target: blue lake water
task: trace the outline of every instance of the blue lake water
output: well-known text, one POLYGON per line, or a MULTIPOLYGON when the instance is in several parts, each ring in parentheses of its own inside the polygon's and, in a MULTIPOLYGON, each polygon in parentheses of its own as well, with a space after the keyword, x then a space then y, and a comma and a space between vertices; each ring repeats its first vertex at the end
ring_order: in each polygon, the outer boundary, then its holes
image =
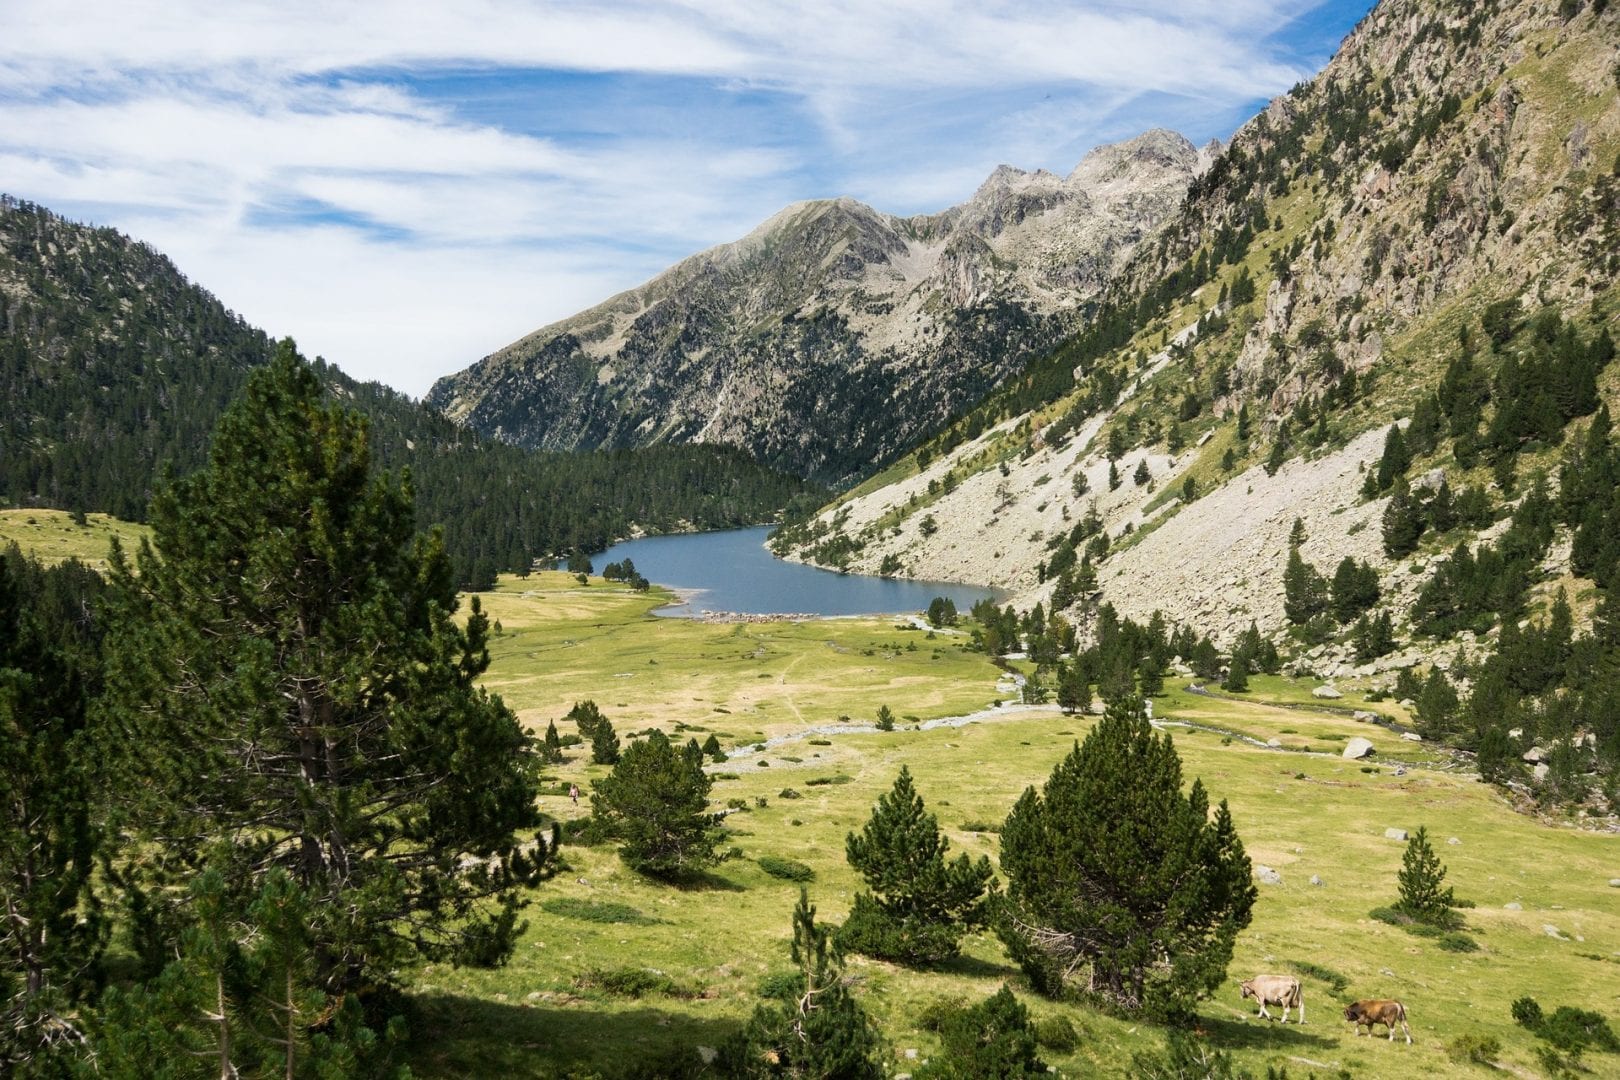
POLYGON ((1002 591, 961 584, 902 580, 839 573, 777 559, 763 546, 771 526, 645 538, 620 543, 590 556, 597 574, 609 563, 632 559, 637 571, 652 582, 680 591, 687 602, 658 610, 661 616, 696 617, 710 611, 753 614, 789 613, 825 616, 914 612, 924 610, 935 596, 947 596, 963 613, 985 596, 1002 601, 1002 591))

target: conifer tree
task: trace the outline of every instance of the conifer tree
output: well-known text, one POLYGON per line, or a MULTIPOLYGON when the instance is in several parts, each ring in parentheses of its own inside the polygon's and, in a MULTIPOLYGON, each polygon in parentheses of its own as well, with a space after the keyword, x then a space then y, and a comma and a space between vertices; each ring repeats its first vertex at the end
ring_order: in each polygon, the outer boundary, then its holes
POLYGON ((1027 1010, 1004 984, 997 993, 981 1003, 949 1014, 939 1029, 943 1050, 915 1073, 917 1080, 1022 1080, 1048 1076, 1048 1067, 1038 1056, 1036 1033, 1027 1010))
POLYGON ((611 723, 592 699, 576 703, 564 718, 574 722, 581 737, 591 745, 592 764, 613 765, 620 760, 620 743, 611 723))
POLYGON ((1237 933, 1248 924, 1256 890, 1250 879, 1251 867, 1224 801, 1211 818, 1205 789, 1197 779, 1183 795, 1179 760, 1169 736, 1155 733, 1139 699, 1112 703, 1106 715, 1056 769, 1041 790, 1027 789, 1008 817, 1001 835, 1001 866, 1009 887, 998 918, 998 933, 1037 989, 1052 996, 1070 989, 1120 1008, 1172 1019, 1187 1017, 1196 1001, 1221 985, 1237 933))
POLYGON ((893 731, 895 727, 895 719, 892 711, 887 704, 880 706, 876 716, 876 726, 879 731, 893 731))
POLYGON ((1078 662, 1072 662, 1060 666, 1057 693, 1057 702, 1064 712, 1072 713, 1088 711, 1091 705, 1091 688, 1078 662))
POLYGON ((702 756, 695 744, 684 750, 675 747, 664 733, 657 731, 629 745, 608 777, 593 781, 592 812, 607 832, 623 841, 619 855, 628 866, 649 876, 671 880, 697 873, 716 862, 722 834, 715 815, 706 808, 712 780, 702 769, 702 756))
POLYGON ((1234 693, 1247 692, 1250 661, 1250 656, 1246 650, 1238 648, 1232 654, 1226 675, 1222 683, 1222 689, 1234 693))
POLYGON ((222 419, 206 469, 166 487, 152 501, 152 542, 143 542, 133 565, 115 548, 99 748, 118 779, 108 788, 141 853, 121 865, 148 946, 187 918, 172 886, 210 867, 220 875, 229 910, 243 912, 274 869, 284 869, 309 899, 313 985, 328 994, 378 980, 412 956, 459 957, 474 939, 497 959, 515 938, 519 887, 540 880, 555 842, 539 835, 535 746, 503 703, 475 685, 488 663, 488 621, 475 602, 464 627, 456 624, 451 568, 437 535, 416 534, 409 482, 373 473, 365 419, 326 400, 316 374, 287 341, 222 419))
POLYGON ((702 750, 703 755, 716 762, 723 762, 727 760, 727 756, 723 750, 716 734, 711 733, 703 745, 702 750))
POLYGON ((1328 589, 1321 576, 1314 567, 1303 559, 1297 546, 1291 546, 1283 578, 1285 614, 1291 624, 1303 625, 1326 608, 1328 601, 1328 589))
POLYGON ((779 1002, 758 1007, 743 1031, 722 1049, 719 1062, 725 1075, 749 1078, 794 1078, 798 1080, 878 1080, 885 1074, 881 1061, 881 1035, 842 980, 842 953, 828 928, 815 924, 816 908, 809 903, 807 891, 803 888, 793 915, 792 961, 797 969, 794 989, 779 1002))
POLYGON ((1382 518, 1382 537, 1384 552, 1391 558, 1400 558, 1414 551, 1427 524, 1421 507, 1413 498, 1407 484, 1402 480, 1397 482, 1382 518))
POLYGON ((845 842, 848 863, 861 874, 870 891, 857 893, 850 915, 839 934, 839 944, 847 950, 909 964, 935 964, 956 956, 961 935, 984 922, 985 891, 993 872, 986 857, 974 862, 965 853, 947 863, 948 840, 940 835, 935 815, 926 812, 922 798, 916 794, 908 768, 903 765, 891 791, 882 796, 860 835, 849 833, 845 842))
POLYGON ((1133 483, 1139 487, 1148 483, 1151 478, 1151 473, 1147 465, 1145 458, 1141 458, 1133 474, 1133 483))
POLYGON ((105 836, 91 818, 96 791, 85 740, 87 710, 100 682, 101 578, 76 560, 48 570, 13 546, 0 552, 0 1074, 45 1075, 64 1064, 52 1051, 74 1051, 81 1032, 71 1018, 73 1005, 96 987, 106 928, 92 876, 105 836))
POLYGON ((544 761, 552 764, 561 763, 564 759, 560 736, 554 720, 548 722, 547 728, 543 738, 541 754, 544 761))
POLYGON ((1398 874, 1399 898, 1396 908, 1414 919, 1436 925, 1448 925, 1455 921, 1453 888, 1442 886, 1447 872, 1428 840, 1425 827, 1420 826, 1410 838, 1403 857, 1403 865, 1398 874))
POLYGON ((1431 669, 1416 700, 1415 714, 1423 735, 1430 739, 1442 739, 1453 730, 1459 705, 1459 698, 1445 673, 1437 666, 1431 669))

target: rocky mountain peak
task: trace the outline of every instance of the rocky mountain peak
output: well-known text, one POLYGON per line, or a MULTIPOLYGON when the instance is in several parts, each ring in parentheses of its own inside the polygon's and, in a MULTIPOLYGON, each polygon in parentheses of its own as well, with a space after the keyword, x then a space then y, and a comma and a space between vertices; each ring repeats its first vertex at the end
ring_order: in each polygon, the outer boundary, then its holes
POLYGON ((429 401, 472 428, 528 446, 561 449, 627 446, 669 441, 712 441, 742 446, 781 467, 834 482, 865 471, 986 391, 1067 330, 1078 309, 1178 207, 1206 160, 1179 134, 1157 131, 1091 154, 1069 177, 1005 165, 996 168, 967 202, 935 214, 898 218, 847 197, 804 201, 787 206, 739 240, 692 256, 647 283, 567 320, 545 327, 434 386, 429 401))

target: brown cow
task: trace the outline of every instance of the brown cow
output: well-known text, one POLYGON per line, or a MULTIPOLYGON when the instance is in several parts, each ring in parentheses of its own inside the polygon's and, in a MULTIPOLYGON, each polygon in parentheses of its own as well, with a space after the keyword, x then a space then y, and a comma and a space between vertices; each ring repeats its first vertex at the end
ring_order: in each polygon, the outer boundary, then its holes
POLYGON ((1271 1018, 1265 1007, 1269 1004, 1282 1006, 1281 1022, 1286 1023, 1289 1008, 1299 1009, 1299 1024, 1305 1023, 1301 984, 1296 977, 1284 975, 1260 975, 1240 983, 1240 999, 1256 998, 1259 1004, 1258 1018, 1271 1018))
POLYGON ((1399 1023, 1405 1034, 1407 1043, 1412 1044, 1405 1006, 1401 1002, 1388 999, 1370 999, 1353 1002, 1345 1009, 1345 1019, 1356 1024, 1356 1035, 1361 1035, 1361 1026, 1366 1025, 1367 1035, 1371 1037, 1374 1024, 1384 1024, 1388 1030, 1389 1041, 1393 1041, 1395 1024, 1399 1023))

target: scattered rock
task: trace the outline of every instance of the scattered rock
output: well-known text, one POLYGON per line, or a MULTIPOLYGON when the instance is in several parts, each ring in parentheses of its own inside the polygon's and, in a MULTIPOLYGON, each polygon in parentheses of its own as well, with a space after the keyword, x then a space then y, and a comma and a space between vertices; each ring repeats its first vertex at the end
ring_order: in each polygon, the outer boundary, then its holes
POLYGON ((1423 740, 1422 736, 1415 732, 1404 732, 1400 737, 1404 740, 1412 742, 1422 742, 1423 740))
POLYGON ((1266 746, 1274 748, 1279 748, 1283 745, 1280 740, 1274 737, 1266 740, 1266 746))
POLYGON ((904 1055, 907 1060, 916 1060, 918 1056, 919 1052, 917 1048, 908 1048, 904 1050, 904 1055))
POLYGON ((1568 940, 1557 927, 1552 924, 1544 924, 1542 930, 1548 936, 1560 940, 1568 940))
POLYGON ((1373 712, 1364 710, 1358 710, 1353 713, 1353 718, 1359 722, 1375 722, 1378 718, 1377 714, 1373 712))
POLYGON ((1408 710, 1414 709, 1416 704, 1414 700, 1409 698, 1399 700, 1398 705, 1402 708, 1408 710))
POLYGON ((718 1055, 717 1048, 701 1045, 696 1048, 703 1065, 708 1065, 713 1064, 718 1055))
POLYGON ((1620 888, 1620 878, 1611 878, 1608 883, 1610 887, 1616 888, 1620 888))
POLYGON ((1523 735, 1523 728, 1514 728, 1509 730, 1507 734, 1510 739, 1520 739, 1523 735))
POLYGON ((1547 764, 1543 763, 1535 765, 1532 771, 1532 775, 1537 782, 1544 780, 1550 772, 1550 768, 1547 764))
POLYGON ((1282 883, 1282 877, 1278 871, 1268 866, 1257 864, 1255 868, 1255 875, 1263 884, 1278 885, 1282 883))
POLYGON ((1447 843, 1454 846, 1462 843, 1459 837, 1448 837, 1447 843))
POLYGON ((1343 696, 1338 690, 1330 685, 1317 686, 1312 692, 1313 697, 1321 699, 1339 699, 1343 696))
POLYGON ((1513 911, 1522 911, 1522 903, 1516 902, 1510 902, 1504 905, 1504 910, 1513 911))
POLYGON ((1545 760, 1547 755, 1545 750, 1540 747, 1533 746, 1522 754, 1522 761, 1533 765, 1541 763, 1545 760))
POLYGON ((1363 737, 1354 737, 1348 741, 1342 753, 1343 758, 1352 760, 1361 759, 1371 755, 1374 751, 1373 744, 1367 739, 1363 737))
POLYGON ((1314 886, 1323 886, 1325 883, 1321 877, 1313 874, 1309 880, 1310 884, 1314 886))
POLYGON ((1385 837, 1390 839, 1405 842, 1408 838, 1408 830, 1390 827, 1386 829, 1384 833, 1385 837))

